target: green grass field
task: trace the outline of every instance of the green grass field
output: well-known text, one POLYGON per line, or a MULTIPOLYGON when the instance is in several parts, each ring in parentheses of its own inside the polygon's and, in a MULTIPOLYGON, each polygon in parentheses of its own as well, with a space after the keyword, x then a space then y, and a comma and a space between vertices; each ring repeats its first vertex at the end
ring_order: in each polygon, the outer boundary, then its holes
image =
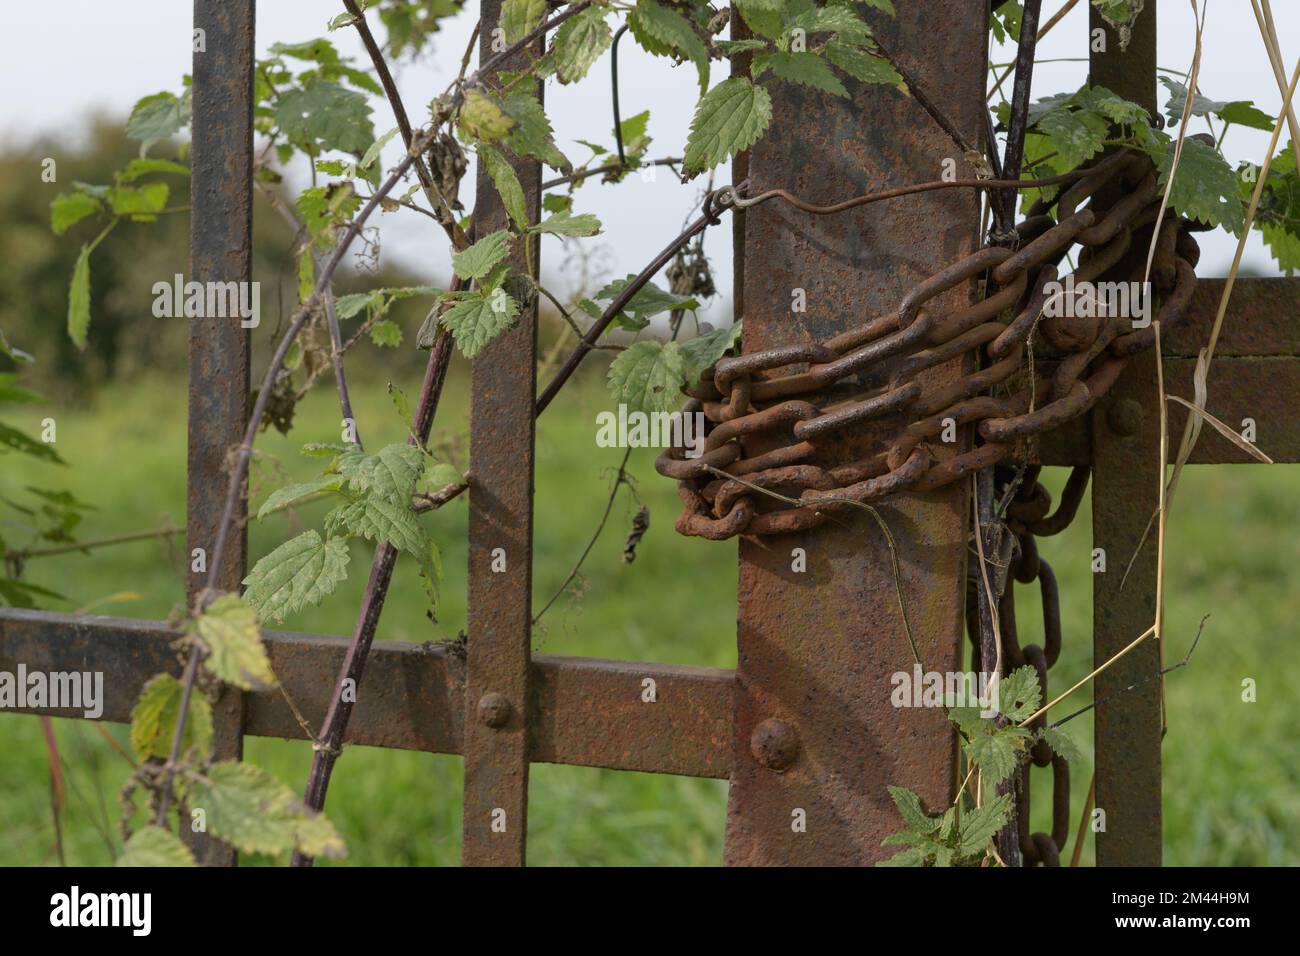
MULTIPOLYGON (((1300 732, 1296 726, 1300 543, 1300 470, 1280 465, 1193 468, 1182 483, 1170 527, 1167 627, 1169 660, 1181 659, 1203 614, 1212 615, 1192 664, 1169 678, 1170 728, 1164 751, 1166 864, 1300 864, 1300 732), (1258 682, 1258 702, 1241 701, 1242 679, 1258 682)), ((671 529, 679 507, 672 483, 654 474, 649 449, 630 459, 640 501, 651 508, 651 526, 632 565, 622 562, 623 541, 638 505, 622 491, 608 526, 574 586, 547 613, 533 640, 536 651, 728 667, 735 665, 735 545, 682 538, 671 529)), ((162 377, 111 387, 89 407, 46 406, 35 411, 58 421, 58 450, 73 467, 62 469, 9 455, 0 474, 0 494, 10 498, 26 484, 68 488, 100 508, 82 526, 85 539, 185 522, 185 386, 162 377)), ((529 817, 529 859, 533 864, 706 865, 721 862, 726 782, 533 765, 529 817)), ((348 841, 350 865, 455 864, 459 859, 461 779, 459 758, 355 747, 347 749, 335 772, 327 810, 348 841)), ((607 403, 595 374, 586 376, 539 422, 534 603, 539 609, 563 581, 598 523, 622 451, 594 447, 594 414, 607 403)), ((27 577, 68 597, 52 609, 162 618, 183 603, 182 545, 149 541, 31 561, 27 577)), ((130 770, 85 721, 55 722, 68 786, 63 828, 68 863, 107 864, 120 846, 116 794, 130 770)), ((49 802, 49 770, 38 717, 1 715, 0 731, 0 865, 57 863, 49 802)), ((421 642, 453 638, 465 623, 466 505, 461 499, 427 519, 443 552, 442 596, 435 624, 425 617, 422 589, 411 568, 400 565, 380 627, 379 638, 421 642)), ((1091 663, 1089 518, 1086 507, 1070 531, 1041 545, 1060 577, 1066 646, 1051 678, 1060 691, 1087 673, 1091 663)), ((300 407, 292 436, 263 435, 254 472, 257 502, 281 482, 309 477, 317 463, 297 453, 303 442, 338 440, 338 415, 333 393, 322 387, 300 407)), ((287 629, 346 635, 353 625, 371 552, 358 546, 353 550, 349 583, 323 605, 284 622, 287 629)), ((371 448, 404 438, 405 430, 379 381, 353 389, 362 435, 371 448)), ((246 756, 300 791, 312 753, 306 743, 249 738, 246 756)), ((434 439, 459 467, 466 466, 466 379, 457 369, 449 380, 434 439)), ((249 545, 257 558, 300 528, 318 526, 323 505, 253 524, 249 545)), ((1019 617, 1024 643, 1041 640, 1035 594, 1021 588, 1019 617)), ((1081 807, 1092 768, 1086 764, 1072 772, 1073 814, 1081 807)), ((1034 828, 1048 829, 1048 793, 1035 788, 1034 828)), ((1068 726, 1090 754, 1091 720, 1084 716, 1068 726)), ((106 726, 125 745, 125 727, 106 726)), ((1065 474, 1053 471, 1048 478, 1059 489, 1065 474)))

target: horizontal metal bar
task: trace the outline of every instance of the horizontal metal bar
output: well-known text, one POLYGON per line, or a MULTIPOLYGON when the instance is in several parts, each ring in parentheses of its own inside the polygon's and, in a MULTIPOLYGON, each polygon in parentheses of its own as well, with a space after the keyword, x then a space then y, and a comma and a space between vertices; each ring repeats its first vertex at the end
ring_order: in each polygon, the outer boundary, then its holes
MULTIPOLYGON (((1295 321, 1300 309, 1300 278, 1239 278, 1235 281, 1215 353, 1215 358, 1251 356, 1300 356, 1300 324, 1295 321)), ((1179 323, 1162 336, 1164 357, 1195 358, 1208 342, 1226 280, 1219 278, 1203 278, 1198 280, 1187 309, 1179 323)))
MULTIPOLYGON (((1256 445, 1278 463, 1300 463, 1300 421, 1294 411, 1300 404, 1300 358, 1289 356, 1267 357, 1224 357, 1213 360, 1208 379, 1208 412, 1240 432, 1247 417, 1256 423, 1256 445)), ((1071 466, 1090 464, 1093 454, 1087 418, 1078 419, 1040 437, 1035 460, 1044 465, 1071 466)), ((1206 425, 1189 461, 1194 464, 1244 463, 1255 460, 1206 425)), ((1189 358, 1167 358, 1163 361, 1166 393, 1190 401, 1194 400, 1193 382, 1196 360, 1189 358)), ((1122 414, 1142 417, 1159 415, 1154 386, 1147 397, 1126 399, 1122 414)), ((1187 411, 1171 401, 1169 408, 1171 456, 1176 452, 1187 411)), ((1109 414, 1109 406, 1104 403, 1093 414, 1109 414)))
MULTIPOLYGON (((729 777, 734 674, 731 670, 596 659, 539 655, 533 658, 529 712, 530 760, 538 762, 716 778, 729 777)), ((0 671, 16 672, 20 662, 29 671, 95 671, 104 673, 103 720, 125 723, 145 681, 162 670, 178 675, 182 660, 173 646, 177 634, 161 622, 0 608, 0 671)), ((463 741, 465 660, 455 649, 379 640, 372 649, 346 739, 347 743, 460 755, 463 741)), ((312 728, 320 725, 347 642, 345 638, 285 632, 263 634, 276 675, 312 728)), ((245 733, 253 736, 307 739, 281 693, 248 694, 245 733)), ((82 718, 80 711, 28 707, 16 711, 82 718)))

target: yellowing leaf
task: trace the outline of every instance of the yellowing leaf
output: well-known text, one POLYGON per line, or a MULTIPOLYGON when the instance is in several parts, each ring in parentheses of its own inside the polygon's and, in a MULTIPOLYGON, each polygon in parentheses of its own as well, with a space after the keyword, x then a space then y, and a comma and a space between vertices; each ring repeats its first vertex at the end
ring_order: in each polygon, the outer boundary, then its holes
POLYGON ((191 624, 192 632, 208 651, 203 663, 206 669, 223 681, 246 690, 260 690, 275 686, 276 679, 261 640, 257 612, 238 595, 228 594, 215 599, 191 624))
MULTIPOLYGON (((157 675, 146 683, 131 713, 130 740, 137 758, 143 761, 152 757, 165 759, 169 756, 180 706, 183 688, 176 678, 166 673, 157 675)), ((206 757, 211 745, 212 735, 212 720, 210 703, 202 693, 193 692, 190 698, 188 716, 182 738, 182 755, 193 747, 206 757)))

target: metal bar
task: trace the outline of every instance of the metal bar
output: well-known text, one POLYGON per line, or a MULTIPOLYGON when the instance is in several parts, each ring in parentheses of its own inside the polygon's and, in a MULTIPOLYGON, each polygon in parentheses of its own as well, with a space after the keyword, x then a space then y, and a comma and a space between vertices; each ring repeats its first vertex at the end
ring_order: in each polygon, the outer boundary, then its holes
MULTIPOLYGON (((528 719, 533 761, 580 766, 725 779, 730 772, 730 731, 734 678, 731 670, 636 662, 536 655, 531 662, 531 696, 528 719), (645 702, 646 680, 654 681, 655 702, 645 702)), ((99 719, 126 724, 144 682, 161 671, 179 674, 183 662, 172 647, 176 634, 164 622, 0 609, 0 670, 17 673, 20 665, 31 671, 102 671, 106 696, 99 719)), ((346 737, 347 744, 461 755, 465 723, 465 660, 452 648, 377 640, 370 654, 346 737)), ((348 643, 347 638, 267 631, 263 636, 277 677, 310 724, 318 727, 334 688, 321 676, 337 672, 348 643)), ((307 739, 280 693, 248 695, 246 735, 289 739, 307 739)), ((84 712, 29 706, 13 712, 79 718, 84 712)))
MULTIPOLYGON (((891 673, 913 670, 886 543, 870 516, 854 512, 811 532, 740 541, 737 696, 725 858, 729 864, 866 864, 889 854, 880 841, 901 826, 886 787, 909 786, 934 810, 949 804, 954 788, 955 738, 940 708, 893 708, 891 673), (806 552, 807 571, 794 570, 795 547, 806 552)), ((891 313, 911 286, 977 246, 978 203, 974 195, 952 190, 815 220, 776 202, 745 213, 743 294, 746 352, 823 338, 859 323, 862 316, 891 313), (806 312, 792 312, 798 289, 806 293, 806 312)), ((960 175, 972 175, 960 150, 913 98, 881 86, 854 86, 848 101, 792 84, 772 88, 774 124, 747 156, 753 191, 782 186, 813 202, 831 201, 884 184, 941 176, 950 160, 960 175)), ((936 494, 899 496, 878 508, 897 540, 903 595, 927 669, 960 669, 969 488, 964 482, 936 494)), ((970 143, 981 137, 987 12, 986 0, 920 0, 898 6, 897 18, 871 16, 881 39, 970 143)), ((843 462, 874 452, 873 441, 899 426, 892 417, 827 451, 843 462)), ((968 373, 968 358, 928 372, 935 385, 968 373)), ((968 303, 970 288, 960 288, 929 305, 941 310, 968 303)))
MULTIPOLYGON (((468 663, 465 721, 465 758, 462 861, 466 865, 523 865, 525 861, 529 744, 526 720, 530 699, 531 589, 535 432, 537 313, 535 296, 522 309, 514 325, 473 361, 471 377, 468 663)), ((473 230, 477 239, 508 225, 509 219, 488 173, 479 165, 473 230)), ((528 218, 535 223, 540 211, 541 163, 517 158, 511 163, 524 189, 528 218)), ((480 63, 493 55, 494 26, 500 22, 501 0, 482 0, 480 63)), ((499 65, 499 70, 519 70, 544 53, 544 38, 499 65)), ((537 274, 537 237, 532 237, 527 255, 517 251, 510 261, 513 268, 537 274)), ((542 97, 540 82, 526 88, 542 97)))
MULTIPOLYGON (((1099 666, 1127 645, 1154 620, 1157 551, 1154 531, 1133 558, 1157 504, 1162 477, 1159 465, 1159 404, 1154 351, 1135 357, 1106 400, 1092 412, 1093 464, 1092 493, 1094 547, 1105 550, 1106 572, 1094 574, 1094 663, 1099 666), (1121 589, 1130 558, 1134 562, 1121 589)), ((1096 855, 1098 866, 1158 866, 1161 862, 1161 702, 1159 682, 1148 682, 1097 709, 1095 727, 1096 808, 1105 812, 1105 829, 1096 833, 1096 855)), ((1121 51, 1118 37, 1091 6, 1090 29, 1104 31, 1104 53, 1091 43, 1090 80, 1156 113, 1156 6, 1153 2, 1144 9, 1133 28, 1128 49, 1121 51)), ((1096 678, 1094 696, 1109 698, 1160 669, 1160 648, 1152 639, 1096 678)))
MULTIPOLYGON (((252 132, 255 0, 194 0, 193 27, 204 32, 193 54, 190 280, 200 282, 251 282, 253 155, 252 132)), ((186 594, 191 608, 206 576, 206 562, 193 562, 194 549, 211 549, 220 519, 230 450, 240 442, 249 414, 249 338, 238 317, 207 317, 189 319, 189 428, 187 470, 187 537, 192 558, 186 594)), ((213 759, 241 759, 245 696, 236 688, 224 687, 213 705, 213 759)), ((229 540, 217 588, 238 592, 246 565, 246 535, 241 531, 229 540)), ((184 828, 200 863, 232 866, 237 858, 234 849, 184 828)), ((235 520, 243 523, 245 506, 241 504, 235 520)))

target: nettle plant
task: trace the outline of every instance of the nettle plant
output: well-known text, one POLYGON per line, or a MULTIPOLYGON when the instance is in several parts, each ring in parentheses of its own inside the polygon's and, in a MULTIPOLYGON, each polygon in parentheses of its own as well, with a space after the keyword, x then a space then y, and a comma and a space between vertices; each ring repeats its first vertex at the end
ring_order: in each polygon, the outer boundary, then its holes
MULTIPOLYGON (((772 86, 793 83, 846 99, 863 83, 914 96, 907 74, 876 40, 872 25, 895 14, 892 1, 737 0, 731 8, 694 0, 595 0, 551 5, 545 0, 504 0, 499 23, 479 21, 474 36, 489 38, 490 57, 471 73, 472 41, 454 81, 439 94, 417 91, 428 112, 413 126, 387 62, 421 55, 445 19, 463 12, 455 0, 344 0, 327 33, 357 30, 372 61, 364 68, 342 57, 330 36, 273 45, 255 65, 256 185, 294 229, 299 302, 259 387, 245 442, 236 456, 218 546, 209 549, 208 588, 177 624, 186 666, 180 679, 161 673, 146 685, 132 715, 131 742, 141 763, 123 792, 126 829, 137 815, 135 796, 148 794, 151 822, 131 834, 119 863, 193 863, 174 830, 202 817, 205 829, 244 852, 294 852, 296 863, 345 852, 337 831, 319 814, 349 708, 331 707, 335 721, 313 733, 317 746, 305 800, 252 764, 209 760, 213 713, 208 694, 221 682, 262 694, 276 687, 259 628, 328 598, 349 573, 349 540, 362 539, 415 562, 434 602, 440 567, 426 515, 465 489, 465 479, 427 446, 438 390, 413 407, 400 388, 389 386, 396 408, 411 425, 409 441, 368 452, 358 440, 343 368, 346 353, 367 340, 379 348, 399 348, 408 338, 389 311, 399 299, 426 299, 430 310, 414 341, 421 348, 480 356, 539 294, 555 304, 573 336, 617 352, 607 374, 612 399, 644 413, 677 411, 682 390, 740 344, 740 323, 687 336, 683 319, 715 293, 700 239, 718 212, 704 196, 705 216, 668 245, 665 289, 650 268, 577 295, 567 307, 541 283, 532 253, 543 234, 580 246, 602 230, 588 183, 614 183, 651 166, 669 167, 685 184, 750 148, 773 122, 772 86), (303 447, 324 463, 318 479, 273 490, 256 512, 259 520, 318 497, 336 502, 322 524, 282 543, 254 564, 242 594, 220 593, 213 584, 259 428, 291 426, 294 404, 332 366, 345 422, 342 442, 303 447), (599 128, 573 144, 558 144, 536 84, 605 83, 589 73, 624 33, 665 66, 694 70, 700 87, 688 138, 675 156, 650 159, 649 112, 618 120, 607 139, 599 128), (452 244, 450 287, 380 288, 335 298, 333 275, 349 250, 373 261, 380 254, 375 212, 432 218, 452 244), (493 183, 508 221, 484 235, 460 202, 471 158, 493 183), (534 224, 512 160, 532 158, 555 170, 534 224), (398 136, 407 149, 396 168, 382 169, 380 150, 398 136), (377 96, 397 122, 386 133, 375 132, 377 96), (710 87, 713 63, 746 65, 710 87), (306 172, 310 186, 287 194, 286 172, 306 172), (372 35, 368 14, 388 32, 385 48, 372 35), (579 165, 565 153, 576 147, 587 154, 579 165), (653 320, 668 317, 668 336, 653 320)), ((939 816, 927 815, 915 793, 891 791, 907 828, 889 841, 905 845, 895 864, 980 864, 995 858, 991 837, 1010 819, 1010 796, 979 800, 980 789, 1008 779, 1039 732, 1062 754, 1070 748, 1068 735, 1024 729, 1040 703, 1037 679, 1028 667, 1004 677, 999 721, 957 708, 950 715, 978 784, 939 816)), ((142 98, 126 124, 141 152, 106 185, 78 183, 51 203, 51 226, 57 234, 85 233, 69 288, 68 333, 83 348, 93 315, 91 254, 121 222, 145 223, 172 212, 173 188, 188 173, 186 144, 173 145, 191 121, 188 77, 180 91, 142 98)), ((1037 100, 1019 120, 1024 133, 1023 179, 1039 179, 1072 169, 1110 147, 1129 146, 1153 155, 1165 186, 1176 144, 1168 123, 1105 89, 1086 87, 1037 100)), ((1231 124, 1272 130, 1273 120, 1248 102, 1217 102, 1195 92, 1189 116, 1212 135, 1184 141, 1169 200, 1175 212, 1237 232, 1260 165, 1229 162, 1220 147, 1231 124)), ((1300 266, 1300 194, 1293 145, 1273 159, 1255 224, 1284 271, 1300 266)), ((37 539, 69 540, 86 504, 33 488, 45 518, 32 532, 37 539)), ((55 597, 19 580, 27 550, 8 550, 0 599, 18 605, 55 597)), ((1143 7, 1140 0, 1091 0, 1125 34, 1143 7)), ((989 22, 994 38, 1019 40, 1021 4, 1003 3, 989 22)), ((8 450, 58 461, 46 446, 1 423, 0 440, 8 450)), ((389 579, 367 592, 359 630, 372 638, 389 579)), ((1167 76, 1169 124, 1184 119, 1187 87, 1167 76)), ((994 84, 996 131, 1016 126, 1001 83, 994 84)), ((0 403, 33 397, 7 377, 0 381, 0 403)), ((988 172, 979 152, 966 152, 967 161, 988 172)), ((6 356, 26 358, 0 338, 6 356)))

